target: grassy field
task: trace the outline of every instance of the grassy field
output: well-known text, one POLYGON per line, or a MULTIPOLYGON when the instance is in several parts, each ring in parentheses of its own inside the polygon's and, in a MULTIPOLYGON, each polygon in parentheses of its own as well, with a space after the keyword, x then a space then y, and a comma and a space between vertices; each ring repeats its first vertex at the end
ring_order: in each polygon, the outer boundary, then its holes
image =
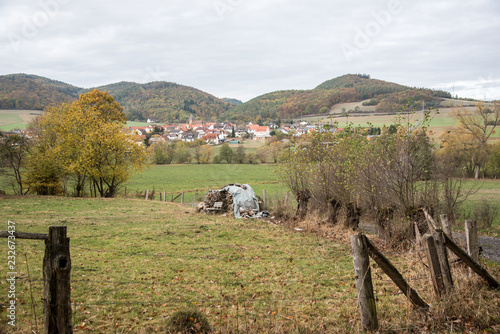
POLYGON ((179 165, 175 164, 173 165, 154 165, 140 174, 134 176, 126 185, 129 193, 137 191, 144 193, 146 189, 152 190, 154 188, 158 193, 165 191, 169 194, 175 194, 180 192, 184 192, 190 195, 196 192, 200 193, 207 192, 212 189, 219 189, 229 183, 250 184, 257 194, 261 194, 264 188, 270 193, 283 193, 287 191, 285 186, 278 181, 278 177, 273 171, 274 165, 226 164, 215 164, 201 165, 193 164, 179 165))
MULTIPOLYGON (((130 199, 90 199, 6 196, 0 199, 6 230, 7 220, 15 221, 17 232, 47 233, 49 225, 65 225, 71 240, 71 293, 74 329, 75 333, 155 333, 167 331, 169 318, 176 310, 195 309, 205 315, 216 333, 359 333, 361 329, 352 262, 347 231, 323 228, 310 221, 297 225, 302 231, 260 220, 236 220, 230 217, 197 214, 177 204, 130 199)), ((468 278, 467 271, 453 267, 457 291, 462 292, 473 287, 473 294, 460 294, 467 305, 467 310, 444 319, 439 318, 443 307, 434 297, 421 255, 406 251, 402 253, 385 252, 424 299, 433 305, 429 315, 417 312, 377 266, 372 267, 373 273, 379 322, 383 332, 433 332, 452 327, 477 329, 481 328, 493 332, 499 329, 500 317, 494 304, 500 302, 500 293, 485 289, 484 283, 468 278)), ((17 328, 1 328, 6 321, 6 292, 0 300, 0 331, 8 333, 29 333, 41 331, 43 319, 41 303, 43 242, 16 239, 16 268, 17 328)), ((7 252, 1 252, 0 261, 7 265, 7 252)), ((6 280, 0 280, 1 290, 8 291, 6 280)), ((485 263, 493 273, 499 269, 485 263)))
POLYGON ((0 130, 4 131, 8 131, 16 129, 26 129, 28 122, 38 115, 40 115, 42 111, 36 110, 0 110, 0 130))

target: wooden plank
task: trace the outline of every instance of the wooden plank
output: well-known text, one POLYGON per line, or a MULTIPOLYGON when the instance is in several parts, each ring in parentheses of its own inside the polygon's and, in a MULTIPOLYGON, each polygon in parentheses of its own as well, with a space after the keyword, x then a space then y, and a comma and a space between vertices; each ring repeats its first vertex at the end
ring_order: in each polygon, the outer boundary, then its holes
POLYGON ((391 279, 398 287, 401 291, 412 303, 417 308, 426 310, 429 309, 429 305, 424 301, 420 297, 416 291, 410 286, 399 272, 392 264, 373 244, 365 235, 366 243, 368 248, 368 252, 370 256, 391 279))
POLYGON ((433 232, 438 229, 437 225, 436 223, 432 217, 427 211, 424 207, 423 209, 422 209, 426 218, 429 228, 430 231, 433 232))
POLYGON ((489 286, 495 288, 499 288, 500 284, 483 268, 475 261, 464 251, 457 245, 444 233, 445 245, 452 251, 465 263, 475 272, 484 279, 486 280, 489 286))
POLYGON ((439 298, 445 293, 445 291, 439 258, 437 252, 435 244, 434 239, 431 234, 425 234, 423 238, 423 243, 426 250, 427 257, 428 261, 428 265, 431 273, 431 278, 436 296, 439 298))
POLYGON ((366 240, 363 235, 351 235, 351 246, 353 254, 353 260, 356 283, 358 294, 358 300, 360 309, 361 319, 363 330, 373 331, 378 329, 378 322, 376 310, 376 304, 374 296, 368 252, 366 240))
POLYGON ((444 232, 439 230, 433 233, 433 237, 440 266, 441 270, 444 288, 445 293, 448 294, 452 293, 454 291, 454 287, 449 264, 448 257, 448 253, 445 245, 444 236, 444 232))
POLYGON ((45 240, 49 238, 48 234, 32 233, 19 232, 15 232, 12 234, 6 231, 0 231, 0 237, 5 238, 6 238, 13 235, 15 238, 24 239, 41 240, 45 240))

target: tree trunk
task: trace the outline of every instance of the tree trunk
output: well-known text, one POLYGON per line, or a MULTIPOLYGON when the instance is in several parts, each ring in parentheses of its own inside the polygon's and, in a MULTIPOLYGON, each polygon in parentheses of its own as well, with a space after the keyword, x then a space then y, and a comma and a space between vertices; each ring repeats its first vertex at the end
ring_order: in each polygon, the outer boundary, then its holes
POLYGON ((297 219, 302 219, 306 216, 307 212, 308 203, 310 199, 311 195, 310 191, 306 189, 302 190, 295 194, 295 197, 298 204, 296 214, 297 219))
POLYGON ((329 201, 329 209, 327 221, 331 223, 332 225, 336 225, 338 222, 338 218, 340 211, 341 207, 341 203, 335 199, 333 199, 329 201))
POLYGON ((351 228, 356 230, 359 226, 359 224, 361 212, 360 208, 355 205, 354 203, 348 203, 346 207, 346 212, 347 210, 346 217, 346 226, 351 228))
POLYGON ((387 229, 387 228, 391 220, 393 219, 394 215, 394 209, 391 207, 386 207, 378 209, 377 208, 376 217, 376 221, 378 229, 378 237, 385 240, 388 237, 390 237, 390 232, 388 236, 387 229))

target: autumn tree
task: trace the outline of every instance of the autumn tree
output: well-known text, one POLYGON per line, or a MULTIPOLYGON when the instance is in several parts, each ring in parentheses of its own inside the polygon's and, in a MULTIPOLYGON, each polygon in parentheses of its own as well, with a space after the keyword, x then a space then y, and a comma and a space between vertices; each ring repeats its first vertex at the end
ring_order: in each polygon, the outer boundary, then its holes
POLYGON ((469 134, 473 136, 477 143, 477 147, 479 148, 479 154, 473 162, 475 166, 475 179, 479 178, 480 172, 484 167, 486 160, 486 145, 491 136, 495 131, 496 126, 500 125, 500 104, 496 103, 491 107, 487 107, 482 103, 478 103, 477 107, 472 112, 464 108, 458 108, 451 114, 459 121, 459 126, 466 130, 469 134))
POLYGON ((6 134, 0 132, 0 169, 5 167, 5 173, 13 178, 12 186, 15 194, 24 195, 30 190, 24 186, 23 169, 25 166, 25 161, 28 155, 29 144, 29 140, 24 134, 6 134))
MULTIPOLYGON (((39 120, 30 126, 36 134, 36 148, 31 156, 30 171, 30 182, 36 185, 43 175, 52 170, 57 170, 58 177, 71 179, 74 186, 74 196, 83 196, 87 184, 91 194, 95 196, 108 197, 114 197, 122 184, 128 180, 131 175, 143 168, 146 156, 144 149, 137 145, 122 130, 126 122, 126 118, 120 105, 107 93, 94 90, 80 96, 78 100, 70 104, 64 104, 47 109, 39 120), (45 161, 43 155, 51 156, 53 161, 45 161), (44 167, 39 167, 35 161, 44 161, 44 167)), ((55 177, 50 185, 53 189, 57 181, 55 177)))

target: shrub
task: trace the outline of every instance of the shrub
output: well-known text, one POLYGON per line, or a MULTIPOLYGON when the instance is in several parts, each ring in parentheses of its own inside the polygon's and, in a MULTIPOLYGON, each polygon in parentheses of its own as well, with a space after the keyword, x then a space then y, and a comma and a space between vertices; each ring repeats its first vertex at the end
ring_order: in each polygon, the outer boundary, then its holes
POLYGON ((475 206, 471 213, 471 218, 477 221, 479 228, 491 228, 493 222, 500 213, 499 209, 491 204, 486 199, 482 199, 480 203, 475 206))

